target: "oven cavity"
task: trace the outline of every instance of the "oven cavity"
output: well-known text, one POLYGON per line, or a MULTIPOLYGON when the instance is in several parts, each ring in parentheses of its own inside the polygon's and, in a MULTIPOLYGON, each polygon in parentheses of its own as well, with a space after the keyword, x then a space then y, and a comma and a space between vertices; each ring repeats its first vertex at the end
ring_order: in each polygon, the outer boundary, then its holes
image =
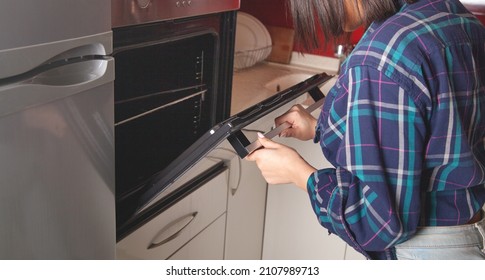
MULTIPOLYGON (((137 220, 137 210, 142 202, 139 197, 146 192, 153 180, 196 141, 216 124, 229 116, 232 82, 232 76, 236 11, 222 7, 233 1, 209 1, 213 3, 221 3, 214 12, 208 13, 194 6, 188 12, 195 13, 173 17, 156 17, 158 11, 168 12, 160 6, 169 5, 171 1, 148 1, 144 9, 127 10, 121 7, 125 2, 130 7, 130 1, 113 1, 113 37, 116 78, 115 83, 115 160, 118 239, 122 233, 136 229, 143 221, 137 220)), ((160 201, 160 208, 163 208, 164 201, 160 201)), ((198 1, 198 6, 206 1, 198 1)), ((211 4, 203 7, 210 8, 211 4)))

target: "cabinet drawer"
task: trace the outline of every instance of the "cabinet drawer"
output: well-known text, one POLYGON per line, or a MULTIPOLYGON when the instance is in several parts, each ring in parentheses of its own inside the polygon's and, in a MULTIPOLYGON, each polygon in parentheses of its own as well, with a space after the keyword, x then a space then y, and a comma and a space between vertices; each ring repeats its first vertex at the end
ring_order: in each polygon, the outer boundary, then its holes
POLYGON ((117 243, 117 259, 165 259, 169 257, 180 248, 220 216, 226 212, 228 182, 227 184, 228 171, 224 171, 207 183, 147 223, 134 232, 117 243))
POLYGON ((215 221, 179 250, 168 258, 171 260, 222 260, 224 257, 225 231, 226 219, 226 215, 224 214, 215 221))

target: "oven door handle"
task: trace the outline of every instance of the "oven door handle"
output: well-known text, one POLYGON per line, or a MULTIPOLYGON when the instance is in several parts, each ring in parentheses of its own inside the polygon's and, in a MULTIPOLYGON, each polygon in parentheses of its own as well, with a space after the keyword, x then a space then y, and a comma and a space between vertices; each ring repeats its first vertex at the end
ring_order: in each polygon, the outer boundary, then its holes
POLYGON ((182 231, 192 223, 198 214, 198 212, 194 212, 183 216, 171 222, 164 227, 159 232, 152 240, 150 244, 147 248, 147 250, 151 250, 163 245, 176 238, 182 233, 182 231))
MULTIPOLYGON (((240 157, 240 158, 244 158, 251 153, 258 149, 262 147, 261 143, 257 140, 251 143, 241 130, 237 130, 228 137, 228 140, 240 157)), ((322 107, 324 102, 325 96, 317 85, 307 91, 312 98, 316 101, 313 104, 306 108, 306 112, 310 113, 317 109, 322 107)), ((286 122, 266 133, 265 137, 270 139, 280 134, 283 130, 288 128, 292 125, 286 122)))
MULTIPOLYGON (((271 139, 275 137, 281 133, 282 131, 291 127, 291 123, 285 122, 278 126, 268 132, 264 134, 265 137, 271 139)), ((324 98, 321 99, 315 102, 305 109, 306 112, 310 113, 317 109, 322 107, 324 102, 324 98)), ((261 143, 257 140, 245 147, 245 149, 249 155, 250 154, 256 150, 262 147, 261 143)))

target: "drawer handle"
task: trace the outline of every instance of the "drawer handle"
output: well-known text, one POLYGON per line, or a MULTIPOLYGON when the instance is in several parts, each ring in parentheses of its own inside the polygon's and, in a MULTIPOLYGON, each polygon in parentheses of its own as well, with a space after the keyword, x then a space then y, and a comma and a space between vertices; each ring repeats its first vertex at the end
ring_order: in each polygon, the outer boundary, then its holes
POLYGON ((168 224, 163 228, 160 231, 153 239, 153 240, 146 250, 148 250, 156 248, 174 239, 179 236, 184 229, 194 220, 198 213, 197 211, 192 213, 188 214, 177 219, 168 224), (162 241, 156 241, 160 239, 162 241))

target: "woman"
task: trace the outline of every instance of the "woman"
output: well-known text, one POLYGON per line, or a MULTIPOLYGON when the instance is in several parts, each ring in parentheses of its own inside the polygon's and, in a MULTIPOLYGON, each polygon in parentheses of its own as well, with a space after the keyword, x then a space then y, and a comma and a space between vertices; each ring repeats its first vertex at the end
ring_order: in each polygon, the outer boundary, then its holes
POLYGON ((275 120, 277 125, 288 121, 292 126, 279 135, 319 142, 324 155, 336 168, 317 170, 311 166, 292 149, 260 136, 260 141, 265 148, 253 153, 246 158, 256 162, 266 180, 271 184, 292 183, 308 191, 311 203, 321 225, 341 238, 369 259, 485 259, 484 239, 485 221, 480 215, 485 199, 485 27, 456 0, 289 0, 297 33, 307 47, 317 47, 316 30, 321 27, 326 36, 340 36, 363 25, 367 27, 365 34, 343 64, 336 84, 328 93, 318 121, 297 106, 275 120))

